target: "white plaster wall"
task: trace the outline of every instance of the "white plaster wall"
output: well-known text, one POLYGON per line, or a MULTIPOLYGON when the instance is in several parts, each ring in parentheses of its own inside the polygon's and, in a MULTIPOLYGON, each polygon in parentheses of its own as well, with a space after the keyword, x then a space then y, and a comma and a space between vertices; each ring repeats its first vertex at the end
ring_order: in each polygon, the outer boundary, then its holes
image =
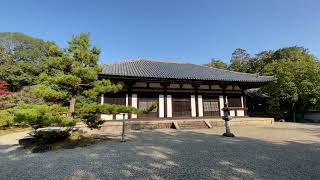
POLYGON ((242 89, 238 86, 234 86, 234 90, 240 90, 242 89))
POLYGON ((191 113, 192 117, 196 117, 196 108, 195 95, 191 95, 191 113))
POLYGON ((244 116, 244 110, 237 110, 237 116, 244 116))
POLYGON ((209 89, 209 85, 201 85, 200 84, 199 89, 209 89))
POLYGON ((171 85, 167 88, 180 88, 180 84, 169 84, 171 85))
POLYGON ((234 117, 235 115, 235 110, 230 110, 230 116, 234 117))
POLYGON ((143 82, 136 82, 133 87, 147 87, 147 83, 143 82))
MULTIPOLYGON (((133 107, 137 108, 137 94, 132 94, 132 107, 133 107)), ((137 118, 137 114, 133 114, 132 113, 131 118, 137 118)))
POLYGON ((159 97, 159 117, 162 118, 164 117, 164 95, 160 94, 159 97))
POLYGON ((221 89, 219 85, 211 85, 211 89, 218 90, 220 90, 221 89))
POLYGON ((116 120, 122 120, 123 118, 123 113, 119 114, 116 114, 116 120))
POLYGON ((228 101, 228 96, 225 96, 225 101, 229 108, 228 101))
POLYGON ((233 86, 229 85, 226 87, 226 90, 233 90, 233 86))
POLYGON ((220 115, 223 116, 224 115, 223 112, 222 108, 224 107, 224 103, 223 96, 219 96, 219 101, 220 111, 220 115))
POLYGON ((243 109, 244 107, 244 100, 242 95, 241 97, 241 103, 243 109))
POLYGON ((203 108, 202 95, 198 95, 198 107, 199 117, 203 117, 203 108))
POLYGON ((101 114, 101 120, 113 120, 113 115, 105 114, 101 114))
POLYGON ((104 94, 101 94, 101 104, 104 104, 104 94))
POLYGON ((167 117, 172 117, 172 96, 171 95, 167 95, 167 117))
POLYGON ((188 89, 193 89, 192 85, 190 84, 183 84, 183 88, 188 89))
POLYGON ((162 87, 160 83, 149 83, 149 87, 154 88, 155 87, 159 87, 157 88, 162 87))
MULTIPOLYGON (((129 104, 128 101, 129 103, 128 94, 126 94, 126 95, 126 104, 127 108, 129 104)), ((128 119, 128 114, 126 112, 125 116, 125 119, 128 119)))

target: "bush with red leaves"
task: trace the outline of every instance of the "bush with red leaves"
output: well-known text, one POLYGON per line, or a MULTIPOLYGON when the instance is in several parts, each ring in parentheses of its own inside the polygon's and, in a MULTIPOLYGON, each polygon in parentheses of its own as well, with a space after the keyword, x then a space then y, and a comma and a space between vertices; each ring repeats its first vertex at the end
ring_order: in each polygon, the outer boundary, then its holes
POLYGON ((8 84, 4 81, 0 80, 0 96, 4 96, 9 94, 12 92, 7 89, 8 84))

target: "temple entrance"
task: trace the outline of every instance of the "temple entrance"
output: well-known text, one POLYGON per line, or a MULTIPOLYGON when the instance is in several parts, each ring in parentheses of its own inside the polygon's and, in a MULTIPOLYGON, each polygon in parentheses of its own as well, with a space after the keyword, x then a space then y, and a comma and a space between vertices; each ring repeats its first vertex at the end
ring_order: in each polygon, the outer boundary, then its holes
MULTIPOLYGON (((158 94, 152 94, 147 93, 143 94, 138 94, 138 109, 142 110, 147 108, 154 102, 156 102, 158 104, 158 94)), ((146 114, 142 114, 138 116, 138 118, 143 119, 154 118, 158 118, 158 106, 156 108, 150 112, 146 114)))
POLYGON ((173 117, 191 117, 191 98, 192 97, 188 96, 173 95, 172 101, 172 105, 173 113, 172 112, 173 117))

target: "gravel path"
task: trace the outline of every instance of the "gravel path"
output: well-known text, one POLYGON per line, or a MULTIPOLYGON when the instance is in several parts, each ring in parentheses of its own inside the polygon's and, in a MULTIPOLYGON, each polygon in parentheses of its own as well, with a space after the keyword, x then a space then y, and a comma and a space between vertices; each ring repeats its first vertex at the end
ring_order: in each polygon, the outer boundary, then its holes
POLYGON ((130 132, 132 137, 125 143, 121 143, 117 140, 112 140, 104 143, 83 148, 68 149, 37 154, 28 154, 24 150, 8 144, 0 143, 0 179, 34 179, 108 179, 296 179, 320 179, 320 125, 280 123, 276 123, 271 127, 232 127, 232 131, 236 134, 237 138, 229 138, 221 137, 224 128, 217 128, 201 130, 163 130, 130 132))

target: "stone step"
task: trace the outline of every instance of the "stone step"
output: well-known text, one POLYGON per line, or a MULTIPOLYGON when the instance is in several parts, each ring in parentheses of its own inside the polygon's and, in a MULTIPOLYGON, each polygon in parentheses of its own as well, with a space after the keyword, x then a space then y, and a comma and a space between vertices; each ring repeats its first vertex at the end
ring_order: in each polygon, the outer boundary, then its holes
POLYGON ((181 130, 182 129, 196 129, 209 128, 207 124, 203 121, 183 121, 185 122, 180 122, 178 123, 181 130))

